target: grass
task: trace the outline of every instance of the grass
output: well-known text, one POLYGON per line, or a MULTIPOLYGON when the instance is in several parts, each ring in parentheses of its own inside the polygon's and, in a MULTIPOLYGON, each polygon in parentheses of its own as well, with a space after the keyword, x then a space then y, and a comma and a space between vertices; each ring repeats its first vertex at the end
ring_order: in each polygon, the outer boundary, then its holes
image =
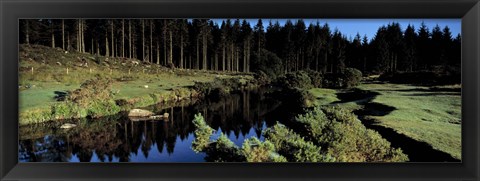
POLYGON ((336 96, 337 91, 333 89, 317 88, 312 88, 314 89, 310 89, 308 92, 312 94, 316 99, 314 103, 314 105, 326 105, 339 100, 336 96))
POLYGON ((428 143, 435 149, 448 153, 457 159, 461 159, 461 96, 459 90, 459 85, 453 86, 446 86, 429 88, 429 87, 405 85, 393 84, 363 84, 359 86, 360 89, 374 91, 380 93, 372 102, 388 105, 397 109, 384 116, 370 116, 378 122, 377 124, 394 129, 398 132, 416 140, 428 143))
MULTIPOLYGON (((377 121, 378 125, 391 128, 398 132, 418 141, 426 142, 435 149, 445 152, 453 156, 454 158, 461 159, 461 102, 460 85, 452 85, 428 87, 398 84, 375 84, 360 84, 357 88, 381 93, 372 102, 395 107, 395 110, 384 116, 369 116, 377 121)), ((335 94, 342 90, 338 90, 319 88, 313 88, 308 91, 316 98, 314 105, 327 105, 339 100, 335 94)), ((361 109, 361 106, 353 102, 347 102, 345 103, 335 104, 345 109, 354 110, 361 109)))
POLYGON ((350 110, 351 111, 359 109, 361 109, 361 106, 354 102, 336 103, 335 102, 341 100, 335 95, 341 91, 341 90, 334 89, 318 88, 314 88, 307 91, 314 96, 315 100, 313 104, 315 106, 333 105, 340 106, 344 109, 350 110))
POLYGON ((210 82, 217 78, 240 78, 242 81, 254 79, 251 75, 238 73, 194 70, 183 70, 179 69, 173 70, 154 64, 144 64, 134 65, 133 61, 141 62, 141 60, 121 58, 97 57, 87 53, 65 52, 60 49, 55 49, 43 46, 33 45, 29 46, 25 45, 20 45, 19 93, 20 125, 45 121, 55 118, 47 115, 51 112, 52 107, 59 103, 54 98, 54 91, 71 91, 79 88, 82 83, 94 77, 98 74, 103 77, 108 77, 118 80, 112 84, 113 100, 123 99, 133 101, 135 107, 142 107, 172 99, 176 96, 175 89, 184 88, 194 85, 197 82, 210 82), (97 63, 95 59, 101 60, 101 63, 97 63), (81 65, 86 62, 88 67, 81 65))

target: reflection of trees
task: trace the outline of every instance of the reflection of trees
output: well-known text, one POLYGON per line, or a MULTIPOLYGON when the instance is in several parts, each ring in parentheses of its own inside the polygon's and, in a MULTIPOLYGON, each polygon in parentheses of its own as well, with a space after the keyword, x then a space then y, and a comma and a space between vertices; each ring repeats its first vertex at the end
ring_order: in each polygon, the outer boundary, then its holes
MULTIPOLYGON (((169 120, 149 121, 131 121, 122 114, 93 120, 81 120, 77 122, 78 126, 70 130, 59 130, 57 126, 45 128, 34 128, 43 132, 25 131, 36 135, 31 137, 23 136, 27 138, 39 137, 39 135, 51 134, 56 135, 47 142, 36 143, 44 139, 43 137, 35 139, 25 139, 20 142, 20 157, 30 161, 69 161, 74 154, 82 161, 90 161, 95 153, 100 161, 111 161, 116 157, 122 162, 129 162, 131 154, 138 155, 139 149, 147 159, 154 144, 161 154, 165 149, 169 155, 173 153, 177 138, 183 141, 188 138, 188 134, 193 134, 194 126, 192 122, 194 114, 201 113, 205 116, 205 121, 215 129, 221 128, 226 135, 232 133, 238 138, 241 134, 246 136, 251 128, 255 129, 256 134, 260 137, 262 129, 262 121, 266 119, 271 111, 277 108, 280 103, 274 99, 264 96, 265 91, 242 92, 237 94, 232 94, 225 98, 218 100, 205 99, 196 101, 177 102, 175 107, 166 108, 162 105, 155 105, 153 109, 157 114, 169 113, 169 120), (39 154, 38 149, 48 149, 48 154, 39 154)), ((271 120, 270 126, 278 120, 271 120)))
POLYGON ((66 152, 66 148, 63 141, 57 137, 53 136, 44 136, 46 137, 35 140, 31 140, 20 142, 19 146, 19 150, 20 160, 28 161, 51 162, 64 162, 71 158, 67 156, 62 156, 62 152, 66 152))

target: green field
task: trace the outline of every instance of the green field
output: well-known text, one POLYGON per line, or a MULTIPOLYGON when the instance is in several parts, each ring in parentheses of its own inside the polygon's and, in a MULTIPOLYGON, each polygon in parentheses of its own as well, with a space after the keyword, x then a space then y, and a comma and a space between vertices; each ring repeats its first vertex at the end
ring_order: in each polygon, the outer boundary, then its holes
MULTIPOLYGON (((435 149, 449 154, 457 159, 461 159, 461 102, 460 85, 456 85, 437 87, 431 87, 383 83, 369 83, 360 85, 356 88, 380 93, 371 102, 390 106, 396 109, 384 116, 369 116, 369 118, 376 120, 375 124, 394 129, 398 133, 405 135, 415 140, 428 143, 435 149)), ((339 100, 336 95, 341 90, 314 88, 309 91, 317 98, 316 104, 321 105, 326 105, 339 100)), ((363 107, 353 102, 339 103, 339 105, 353 110, 361 109, 363 107)))
POLYGON ((454 86, 436 87, 432 88, 417 86, 390 84, 363 84, 358 88, 374 91, 380 93, 372 102, 388 105, 397 108, 389 114, 384 116, 374 116, 373 118, 378 121, 378 124, 387 127, 392 128, 398 132, 416 140, 425 142, 429 144, 435 149, 448 153, 457 159, 461 159, 461 132, 461 95, 459 91, 459 85, 454 86))

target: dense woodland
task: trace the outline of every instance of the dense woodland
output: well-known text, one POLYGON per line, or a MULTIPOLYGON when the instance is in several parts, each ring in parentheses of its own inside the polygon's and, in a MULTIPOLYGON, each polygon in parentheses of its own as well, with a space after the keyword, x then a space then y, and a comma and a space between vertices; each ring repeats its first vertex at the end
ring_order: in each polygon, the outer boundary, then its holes
POLYGON ((364 73, 407 72, 429 70, 438 70, 445 71, 459 69, 461 58, 461 35, 453 36, 448 27, 436 27, 430 30, 423 24, 417 28, 410 25, 403 31, 398 23, 391 23, 378 29, 376 36, 371 39, 358 34, 354 37, 347 37, 338 30, 332 30, 328 24, 311 24, 307 26, 303 20, 287 21, 283 27, 277 22, 263 22, 260 18, 254 26, 247 21, 238 19, 233 20, 227 19, 219 25, 208 19, 45 19, 25 19, 20 21, 20 43, 27 44, 37 44, 60 48, 70 51, 75 51, 120 58, 133 58, 169 67, 188 69, 248 72, 276 68, 273 72, 288 72, 309 69, 325 73, 330 72, 336 73, 341 72, 347 67, 357 68, 364 73))

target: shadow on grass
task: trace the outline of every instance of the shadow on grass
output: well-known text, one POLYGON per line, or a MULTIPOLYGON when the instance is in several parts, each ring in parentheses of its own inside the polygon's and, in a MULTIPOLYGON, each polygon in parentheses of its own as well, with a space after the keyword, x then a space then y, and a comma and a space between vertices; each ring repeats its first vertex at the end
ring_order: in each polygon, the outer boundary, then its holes
POLYGON ((372 129, 376 131, 381 134, 383 138, 384 138, 390 142, 392 147, 398 148, 402 149, 403 153, 407 154, 409 158, 409 162, 460 162, 460 160, 453 158, 451 155, 438 150, 435 150, 432 146, 427 143, 415 140, 409 137, 402 134, 397 133, 396 131, 391 128, 383 127, 385 126, 376 125, 374 120, 363 117, 361 120, 368 129, 372 129))
POLYGON ((366 128, 375 130, 384 138, 390 142, 393 147, 402 149, 404 153, 408 155, 410 162, 460 162, 460 160, 453 158, 451 155, 435 149, 430 145, 428 143, 415 140, 405 135, 398 133, 393 129, 375 124, 375 121, 368 116, 385 116, 397 109, 394 107, 378 103, 370 102, 373 100, 380 94, 376 92, 357 89, 352 90, 347 92, 337 93, 337 97, 341 100, 333 103, 333 104, 338 103, 355 102, 358 104, 363 106, 363 109, 354 111, 354 112, 362 122, 366 128))

